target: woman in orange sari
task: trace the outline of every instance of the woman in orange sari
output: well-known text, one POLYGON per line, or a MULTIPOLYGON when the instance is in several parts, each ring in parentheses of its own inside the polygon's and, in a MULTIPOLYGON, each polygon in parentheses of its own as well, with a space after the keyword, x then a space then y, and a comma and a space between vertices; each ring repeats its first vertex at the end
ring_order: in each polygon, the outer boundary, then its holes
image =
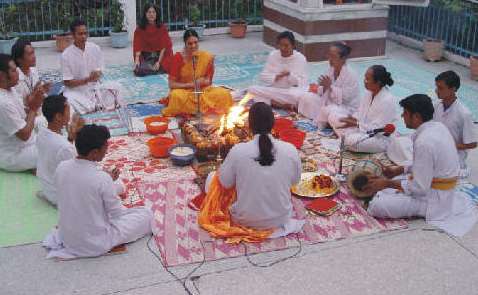
POLYGON ((200 105, 200 112, 203 113, 213 112, 218 113, 225 113, 232 106, 233 102, 230 91, 222 87, 213 87, 212 82, 214 71, 214 57, 208 52, 198 50, 198 43, 199 39, 197 33, 190 29, 185 31, 183 38, 185 45, 184 50, 175 54, 171 62, 169 76, 169 84, 170 90, 167 107, 162 110, 163 115, 168 116, 175 116, 179 114, 196 114, 198 107, 198 103, 196 99, 194 91, 195 87, 194 82, 194 76, 196 79, 197 87, 203 93, 199 95, 200 105))

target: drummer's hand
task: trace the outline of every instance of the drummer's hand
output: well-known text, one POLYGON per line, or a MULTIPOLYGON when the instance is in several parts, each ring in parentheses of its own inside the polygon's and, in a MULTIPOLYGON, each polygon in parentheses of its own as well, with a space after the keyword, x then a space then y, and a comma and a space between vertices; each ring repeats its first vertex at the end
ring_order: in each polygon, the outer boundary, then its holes
POLYGON ((395 177, 404 173, 404 168, 401 166, 382 166, 382 169, 384 176, 390 179, 395 177))
POLYGON ((389 180, 383 177, 382 177, 373 176, 368 178, 368 183, 364 186, 363 191, 364 192, 368 194, 373 195, 377 192, 389 187, 389 180))

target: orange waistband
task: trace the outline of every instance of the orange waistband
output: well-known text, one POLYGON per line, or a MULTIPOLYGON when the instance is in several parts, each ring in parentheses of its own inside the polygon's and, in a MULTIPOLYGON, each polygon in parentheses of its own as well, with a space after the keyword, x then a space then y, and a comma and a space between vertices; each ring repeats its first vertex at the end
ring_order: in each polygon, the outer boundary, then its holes
MULTIPOLYGON (((431 188, 437 190, 450 190, 454 189, 457 185, 458 181, 458 178, 454 177, 456 178, 433 178, 432 181, 431 188)), ((409 177, 410 180, 413 179, 413 175, 409 177)))

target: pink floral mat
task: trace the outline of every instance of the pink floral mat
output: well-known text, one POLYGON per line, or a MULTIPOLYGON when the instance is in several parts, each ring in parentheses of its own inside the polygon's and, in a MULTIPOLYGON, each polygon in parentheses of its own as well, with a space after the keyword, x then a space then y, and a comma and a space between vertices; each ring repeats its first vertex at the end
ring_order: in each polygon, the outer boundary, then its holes
MULTIPOLYGON (((188 202, 200 192, 196 184, 189 180, 182 180, 178 181, 162 181, 158 183, 146 183, 143 187, 143 191, 147 204, 154 212, 153 232, 162 258, 166 265, 171 266, 193 263, 205 260, 210 261, 225 258, 240 256, 245 254, 245 244, 235 245, 226 244, 223 240, 211 238, 208 233, 201 229, 197 222, 197 212, 188 207, 188 202)), ((362 208, 360 203, 346 192, 343 191, 334 196, 334 200, 342 204, 342 208, 331 216, 327 217, 321 217, 308 214, 304 206, 308 201, 293 198, 294 209, 296 218, 306 219, 306 223, 301 233, 281 238, 271 239, 261 243, 246 245, 248 253, 258 253, 284 249, 298 246, 297 238, 301 243, 312 244, 387 231, 407 228, 407 222, 403 220, 379 220, 372 217, 362 208)))
MULTIPOLYGON (((149 149, 146 143, 152 136, 145 134, 138 134, 131 136, 122 136, 114 137, 109 140, 108 152, 105 158, 101 164, 105 168, 110 170, 116 167, 121 170, 120 178, 126 189, 126 193, 121 196, 123 200, 123 204, 128 207, 140 205, 144 204, 144 196, 140 193, 143 183, 148 182, 154 183, 164 181, 193 180, 196 176, 194 171, 190 166, 184 167, 177 167, 173 165, 169 159, 157 159, 152 157, 149 152, 149 149)), ((167 134, 164 136, 172 136, 167 134)))

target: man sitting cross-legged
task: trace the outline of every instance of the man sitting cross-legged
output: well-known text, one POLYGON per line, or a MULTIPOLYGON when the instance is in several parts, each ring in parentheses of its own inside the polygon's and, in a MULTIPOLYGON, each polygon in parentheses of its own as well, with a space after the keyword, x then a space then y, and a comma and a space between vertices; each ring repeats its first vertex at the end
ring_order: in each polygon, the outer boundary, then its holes
POLYGON ((54 176, 56 169, 61 162, 71 159, 77 156, 76 150, 73 143, 76 137, 76 133, 80 130, 84 122, 77 114, 74 114, 70 123, 70 106, 64 96, 60 95, 54 95, 46 98, 42 106, 42 111, 44 116, 48 122, 48 128, 41 127, 38 135, 36 144, 39 154, 42 155, 38 160, 37 169, 37 175, 39 178, 42 191, 37 193, 38 196, 45 199, 54 205, 57 205, 57 199, 56 188, 54 184, 54 176), (62 129, 67 126, 68 137, 62 135, 62 129))
POLYGON ((106 253, 116 246, 134 241, 150 233, 152 215, 150 210, 146 208, 127 208, 123 206, 117 194, 113 178, 117 178, 117 173, 114 177, 98 168, 98 164, 104 157, 107 151, 110 134, 106 126, 86 125, 78 132, 75 143, 78 157, 61 163, 56 170, 55 179, 55 185, 57 189, 59 216, 58 228, 53 230, 46 238, 42 244, 50 250, 47 258, 56 257, 66 259, 98 256, 106 253))
POLYGON ((421 94, 415 94, 404 99, 399 103, 404 109, 402 116, 407 127, 416 130, 413 139, 414 150, 413 155, 413 164, 409 167, 389 167, 384 169, 384 173, 388 178, 379 177, 370 179, 364 190, 376 194, 369 206, 368 211, 372 216, 389 218, 416 217, 425 217, 427 222, 442 229, 455 236, 461 236, 470 230, 477 220, 477 216, 474 206, 466 196, 456 190, 459 168, 458 155, 454 141, 446 126, 439 122, 432 121, 434 110, 431 100, 428 96, 421 94), (408 173, 407 177, 397 178, 402 173, 408 173))
POLYGON ((35 145, 36 137, 33 131, 34 130, 36 114, 43 101, 43 94, 42 90, 38 88, 34 90, 30 100, 28 102, 28 111, 26 112, 23 103, 23 99, 19 95, 14 88, 17 85, 19 78, 15 63, 9 55, 0 54, 0 168, 9 171, 24 171, 36 168, 37 160, 37 150, 35 145))
POLYGON ((71 25, 71 31, 74 39, 74 43, 64 50, 61 57, 61 66, 65 89, 64 94, 75 111, 81 114, 92 112, 105 109, 111 110, 123 104, 120 91, 121 87, 117 82, 100 83, 100 79, 104 68, 103 61, 103 55, 99 46, 91 42, 87 41, 88 36, 88 32, 85 21, 80 20, 75 20, 71 25))

